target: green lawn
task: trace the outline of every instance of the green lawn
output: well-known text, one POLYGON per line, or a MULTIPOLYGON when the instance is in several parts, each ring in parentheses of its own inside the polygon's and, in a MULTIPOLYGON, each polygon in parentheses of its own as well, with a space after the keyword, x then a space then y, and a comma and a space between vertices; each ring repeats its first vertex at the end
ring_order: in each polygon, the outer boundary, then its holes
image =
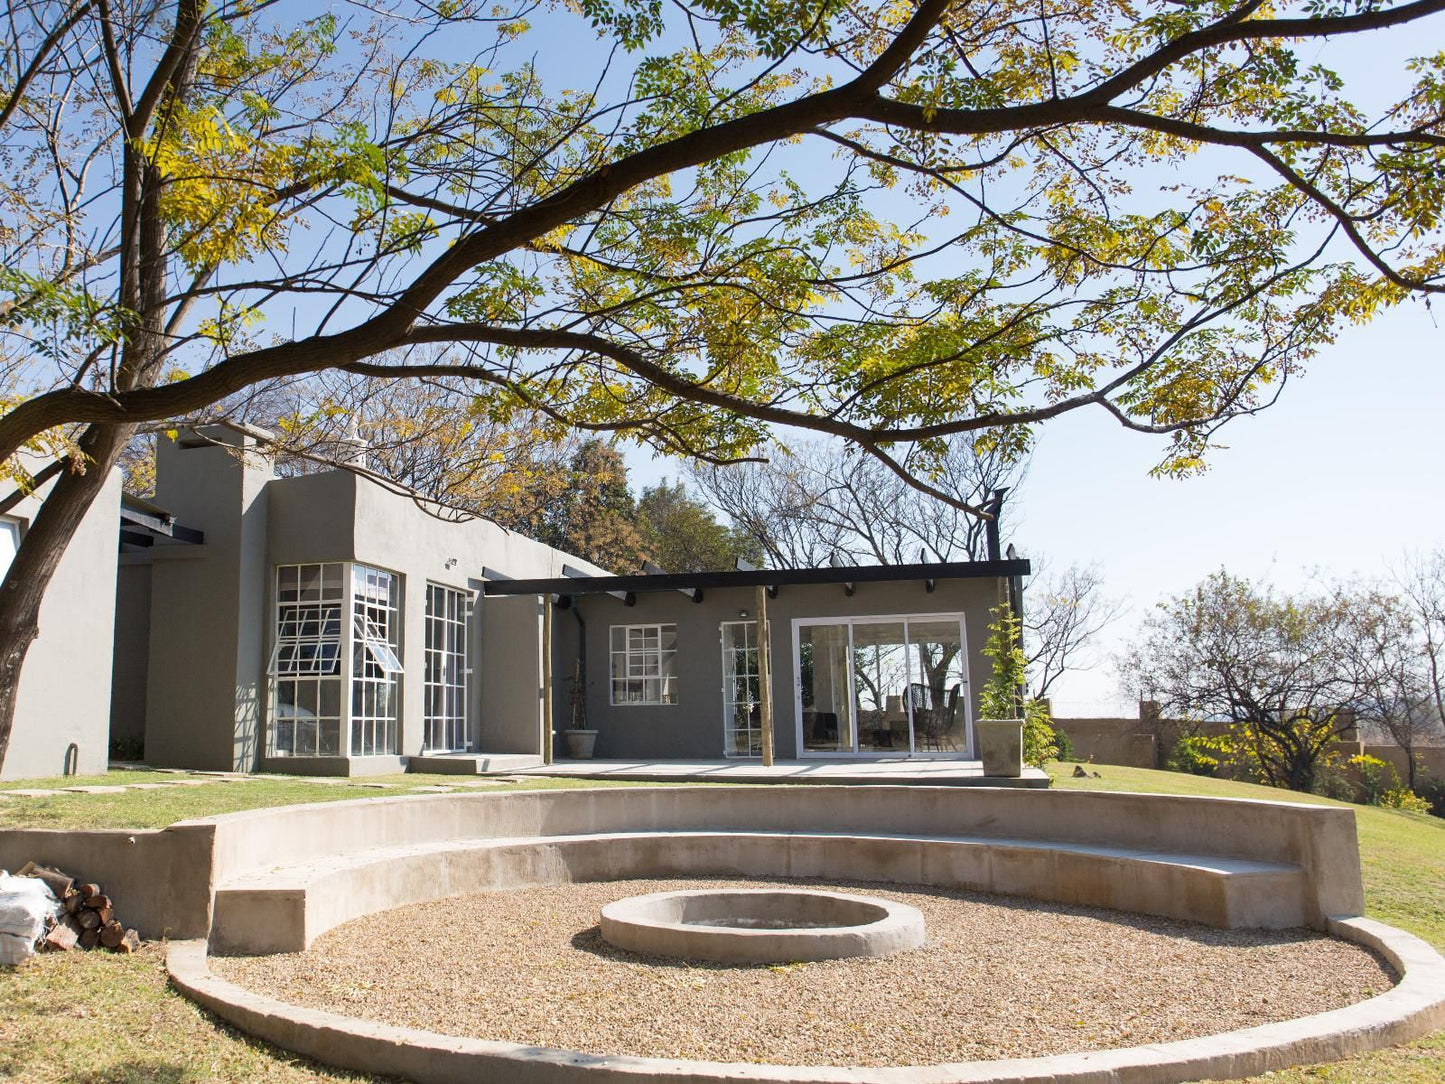
MULTIPOLYGON (((0 1077, 42 1084, 191 1084, 245 1080, 294 1084, 305 1081, 380 1081, 324 1068, 249 1039, 217 1023, 166 986, 161 946, 151 945, 136 957, 84 954, 44 956, 0 979, 0 1077)), ((296 801, 318 801, 413 792, 416 786, 456 784, 457 777, 400 776, 354 782, 394 782, 395 787, 378 790, 277 778, 111 795, 72 794, 42 799, 0 799, 0 826, 22 824, 58 827, 154 827, 178 819, 296 801)), ((1423 815, 1356 806, 1368 914, 1416 933, 1445 952, 1445 821, 1423 815)), ((1445 1080, 1445 1032, 1410 1045, 1325 1065, 1277 1072, 1254 1080, 1254 1084, 1442 1084, 1445 1080)), ((1251 797, 1324 803, 1328 800, 1217 780, 1103 765, 1094 767, 1103 779, 1074 780, 1067 764, 1052 771, 1058 787, 1251 797)), ((142 773, 114 773, 104 779, 47 781, 62 784, 147 781, 142 773)), ((526 787, 598 785, 591 782, 527 780, 526 787)), ((6 784, 0 789, 43 784, 6 784)))
POLYGON ((0 828, 96 829, 101 828, 162 828, 179 821, 253 809, 296 804, 425 793, 430 787, 445 786, 468 791, 571 788, 586 786, 638 786, 639 782, 533 778, 520 782, 486 782, 475 776, 404 774, 349 779, 327 780, 280 776, 251 776, 242 781, 226 781, 214 775, 117 771, 104 776, 41 779, 0 783, 0 828), (51 797, 9 796, 3 791, 21 789, 49 789, 93 785, 118 786, 137 783, 173 783, 179 780, 202 780, 203 786, 172 785, 158 790, 129 790, 119 794, 59 793, 51 797))

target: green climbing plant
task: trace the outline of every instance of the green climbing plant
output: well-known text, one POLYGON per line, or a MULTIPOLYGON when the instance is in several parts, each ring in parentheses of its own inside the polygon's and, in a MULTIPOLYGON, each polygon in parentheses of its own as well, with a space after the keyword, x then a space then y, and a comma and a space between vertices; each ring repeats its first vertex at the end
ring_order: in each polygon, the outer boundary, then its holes
POLYGON ((1037 698, 1025 698, 1027 660, 1022 646, 1021 621, 1008 605, 1000 605, 991 611, 990 635, 983 649, 984 654, 993 661, 992 673, 980 693, 980 712, 984 719, 1004 719, 1023 718, 1023 758, 1026 764, 1039 767, 1060 757, 1063 740, 1053 724, 1047 702, 1037 698))

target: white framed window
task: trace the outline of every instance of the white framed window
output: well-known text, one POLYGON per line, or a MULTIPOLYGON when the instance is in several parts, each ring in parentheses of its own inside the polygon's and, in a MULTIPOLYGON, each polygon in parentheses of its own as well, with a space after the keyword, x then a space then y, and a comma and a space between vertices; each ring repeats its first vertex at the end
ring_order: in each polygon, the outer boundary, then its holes
POLYGON ((352 566, 353 639, 352 660, 351 753, 354 757, 397 753, 399 729, 400 679, 404 671, 400 656, 400 577, 392 572, 357 564, 352 566))
POLYGON ((344 562, 276 566, 273 643, 268 665, 270 700, 267 753, 271 757, 319 757, 395 753, 398 747, 401 674, 403 670, 400 654, 400 575, 344 562), (343 694, 345 682, 351 689, 350 705, 343 694), (352 621, 344 620, 349 607, 352 621))
POLYGON ((675 704, 677 697, 676 657, 677 633, 676 624, 649 624, 645 625, 615 625, 610 627, 611 701, 612 705, 652 705, 675 704))
POLYGON ((470 657, 468 651, 468 629, 472 618, 473 602, 471 593, 437 584, 427 583, 424 697, 425 745, 430 750, 460 751, 470 747, 467 712, 471 681, 470 657))
POLYGON ((342 610, 345 603, 345 566, 340 563, 277 566, 276 570, 274 644, 268 668, 271 681, 271 725, 268 737, 268 756, 336 756, 342 754, 341 668, 342 610))

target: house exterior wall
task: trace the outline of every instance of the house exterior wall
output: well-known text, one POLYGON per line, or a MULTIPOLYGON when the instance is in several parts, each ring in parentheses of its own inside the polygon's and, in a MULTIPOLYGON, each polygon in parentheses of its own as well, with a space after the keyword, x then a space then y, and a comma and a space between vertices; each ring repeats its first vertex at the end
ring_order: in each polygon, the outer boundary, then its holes
MULTIPOLYGON (((58 775, 64 770, 67 750, 73 742, 77 747, 76 771, 83 773, 105 772, 108 760, 110 700, 116 592, 117 540, 122 476, 115 470, 83 518, 58 565, 39 611, 39 634, 30 647, 21 674, 12 734, 0 779, 16 779, 58 775)), ((22 538, 49 488, 47 484, 11 508, 6 517, 19 521, 22 538)))
POLYGON ((124 750, 141 746, 145 737, 151 601, 151 555, 147 550, 140 553, 123 553, 119 555, 116 583, 114 659, 110 696, 110 741, 124 750))
POLYGON ((343 469, 278 480, 252 439, 224 430, 208 430, 205 437, 228 444, 224 449, 193 441, 159 442, 156 501, 186 525, 206 532, 204 546, 153 546, 150 552, 150 622, 143 710, 145 719, 146 758, 152 764, 223 770, 352 773, 401 770, 405 758, 424 751, 426 587, 433 583, 468 592, 476 598, 467 644, 472 671, 468 717, 474 751, 541 754, 541 634, 538 602, 484 598, 480 594, 483 567, 514 578, 560 577, 564 563, 595 574, 596 566, 483 520, 450 521, 431 514, 414 501, 343 469), (399 574, 401 683, 397 754, 361 757, 265 757, 270 681, 267 670, 275 635, 275 567, 282 564, 356 562, 399 574))
MULTIPOLYGON (((678 592, 640 592, 633 607, 607 595, 582 595, 575 600, 586 622, 587 724, 599 731, 594 755, 600 758, 643 758, 712 759, 724 756, 722 622, 753 619, 756 615, 756 592, 753 588, 708 589, 699 604, 678 592), (677 703, 666 705, 611 705, 608 631, 612 625, 676 623, 678 634, 676 661, 678 680, 677 703)), ((931 594, 922 582, 860 583, 850 598, 841 585, 782 586, 777 598, 767 601, 772 678, 775 755, 786 759, 799 755, 792 623, 797 619, 962 612, 967 642, 970 710, 976 720, 980 687, 991 672, 991 663, 981 652, 988 635, 989 615, 1007 584, 997 579, 940 580, 931 594)), ((570 617, 559 613, 553 639, 565 651, 570 617)), ((566 713, 556 714, 557 731, 568 725, 566 713)), ((558 755, 566 755, 559 740, 558 755)))
POLYGON ((155 500, 182 524, 205 532, 202 546, 154 544, 151 548, 151 613, 146 704, 145 756, 150 765, 247 772, 256 768, 263 733, 264 701, 262 632, 265 600, 265 546, 267 531, 267 488, 272 479, 271 462, 257 451, 254 440, 222 428, 205 430, 206 439, 224 444, 158 440, 155 500))

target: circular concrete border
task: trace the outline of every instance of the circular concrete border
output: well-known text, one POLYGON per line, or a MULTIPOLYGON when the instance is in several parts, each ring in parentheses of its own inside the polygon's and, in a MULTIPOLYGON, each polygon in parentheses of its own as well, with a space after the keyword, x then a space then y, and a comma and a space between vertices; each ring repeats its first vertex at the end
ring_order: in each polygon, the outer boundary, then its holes
POLYGON ((1013 1084, 1044 1081, 1060 1084, 1165 1084, 1210 1078, 1233 1079, 1303 1064, 1323 1062, 1416 1039, 1445 1025, 1445 959, 1419 938, 1379 922, 1362 918, 1330 919, 1330 933, 1378 951, 1401 974, 1401 981, 1386 993, 1351 1006, 1293 1020, 1172 1043, 1047 1057, 884 1068, 804 1067, 704 1062, 588 1054, 497 1041, 457 1037, 372 1022, 289 1004, 245 990, 210 973, 205 941, 172 942, 166 959, 171 981, 180 991, 227 1022, 256 1037, 333 1066, 407 1078, 422 1084, 465 1081, 517 1082, 521 1084, 636 1084, 661 1079, 702 1084, 736 1080, 782 1084, 1013 1084))
POLYGON ((601 908, 601 937, 612 945, 636 953, 738 964, 805 962, 857 957, 876 957, 923 946, 925 938, 924 915, 915 907, 876 897, 811 889, 706 889, 652 893, 613 901, 601 908), (718 922, 727 918, 778 924, 750 927, 718 922))

